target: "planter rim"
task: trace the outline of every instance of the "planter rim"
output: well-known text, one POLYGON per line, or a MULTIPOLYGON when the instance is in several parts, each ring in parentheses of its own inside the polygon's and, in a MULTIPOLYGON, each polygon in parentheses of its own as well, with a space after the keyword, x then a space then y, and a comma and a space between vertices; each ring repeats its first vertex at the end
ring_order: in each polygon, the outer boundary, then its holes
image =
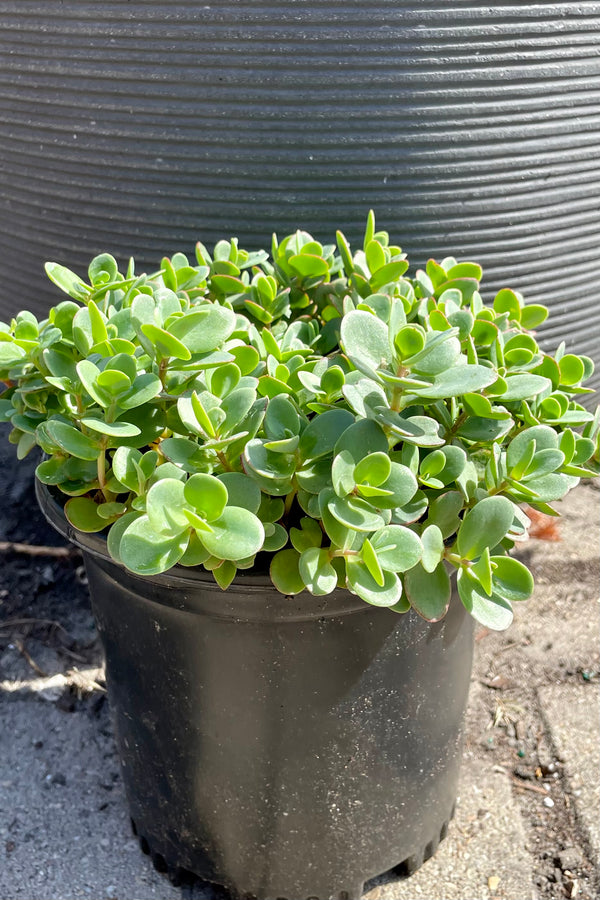
POLYGON ((359 613, 397 614, 384 609, 371 606, 345 589, 337 589, 327 596, 314 596, 307 591, 294 595, 283 595, 275 588, 267 574, 249 574, 241 570, 225 592, 218 586, 210 573, 199 568, 176 566, 166 572, 151 576, 143 576, 132 573, 108 554, 105 533, 85 533, 74 528, 67 520, 62 506, 47 487, 35 478, 35 493, 42 512, 47 520, 63 537, 94 558, 119 583, 147 601, 193 613, 206 613, 214 617, 251 621, 299 621, 359 613))

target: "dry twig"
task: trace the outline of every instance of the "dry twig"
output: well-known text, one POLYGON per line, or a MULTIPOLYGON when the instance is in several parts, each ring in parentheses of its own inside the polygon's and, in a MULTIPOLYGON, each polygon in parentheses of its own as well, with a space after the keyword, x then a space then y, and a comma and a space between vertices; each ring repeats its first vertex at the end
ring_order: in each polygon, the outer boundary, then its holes
POLYGON ((57 558, 70 558, 80 553, 79 549, 72 547, 54 547, 43 545, 33 545, 16 542, 0 541, 0 552, 5 553, 13 552, 31 556, 45 556, 57 558))
POLYGON ((517 788, 527 790, 541 794, 545 796, 549 796, 548 792, 544 789, 535 785, 529 784, 518 779, 513 776, 511 779, 513 783, 517 788))

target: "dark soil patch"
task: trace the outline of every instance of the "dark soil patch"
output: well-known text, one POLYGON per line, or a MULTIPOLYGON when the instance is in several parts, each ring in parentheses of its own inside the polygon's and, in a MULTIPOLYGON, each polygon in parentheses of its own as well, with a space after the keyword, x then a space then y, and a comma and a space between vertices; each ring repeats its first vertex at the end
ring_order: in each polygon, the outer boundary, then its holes
MULTIPOLYGON (((73 548, 70 557, 58 558, 48 555, 32 556, 25 552, 3 551, 0 557, 0 679, 19 677, 41 677, 97 666, 102 662, 92 616, 86 580, 80 554, 73 548)), ((34 493, 34 472, 37 461, 34 454, 17 464, 15 450, 6 440, 9 428, 2 424, 0 438, 0 540, 37 547, 64 547, 68 546, 41 515, 34 493)), ((69 697, 64 697, 65 708, 73 708, 69 697)))

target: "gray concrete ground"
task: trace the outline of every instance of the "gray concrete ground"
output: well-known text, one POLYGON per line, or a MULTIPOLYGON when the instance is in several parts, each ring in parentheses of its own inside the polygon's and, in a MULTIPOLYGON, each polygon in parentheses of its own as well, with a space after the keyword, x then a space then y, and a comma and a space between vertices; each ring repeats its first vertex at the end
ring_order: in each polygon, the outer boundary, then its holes
MULTIPOLYGON (((561 543, 532 540, 520 550, 535 570, 537 585, 534 599, 518 607, 516 621, 507 633, 496 634, 477 629, 476 658, 467 722, 465 752, 456 816, 438 852, 412 878, 372 886, 367 900, 548 900, 559 896, 598 900, 597 868, 600 857, 600 726, 598 712, 598 684, 600 676, 598 563, 600 542, 597 489, 583 484, 562 503, 561 543)), ((211 897, 211 890, 194 887, 176 888, 154 870, 131 835, 106 705, 93 681, 100 676, 93 665, 65 668, 64 660, 50 648, 29 642, 26 649, 9 643, 0 658, 0 900, 186 900, 211 897), (65 712, 65 687, 75 685, 89 696, 65 712)))

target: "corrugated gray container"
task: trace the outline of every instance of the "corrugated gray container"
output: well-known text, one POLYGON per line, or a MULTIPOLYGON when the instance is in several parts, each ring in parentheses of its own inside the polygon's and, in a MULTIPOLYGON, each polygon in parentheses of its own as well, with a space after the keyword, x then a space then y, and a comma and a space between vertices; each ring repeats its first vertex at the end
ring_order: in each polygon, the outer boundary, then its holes
POLYGON ((247 246, 263 245, 275 228, 280 235, 300 225, 327 240, 340 225, 356 241, 370 206, 416 264, 448 253, 478 259, 487 271, 487 296, 506 284, 522 290, 530 300, 550 303, 554 314, 545 334, 551 344, 563 339, 599 361, 600 317, 597 270, 600 259, 600 2, 506 2, 495 5, 464 0, 232 0, 209 3, 108 0, 0 0, 0 257, 4 263, 0 311, 5 316, 24 306, 44 309, 55 295, 46 283, 41 264, 51 258, 82 270, 93 253, 109 249, 152 268, 162 254, 236 233, 247 246))

